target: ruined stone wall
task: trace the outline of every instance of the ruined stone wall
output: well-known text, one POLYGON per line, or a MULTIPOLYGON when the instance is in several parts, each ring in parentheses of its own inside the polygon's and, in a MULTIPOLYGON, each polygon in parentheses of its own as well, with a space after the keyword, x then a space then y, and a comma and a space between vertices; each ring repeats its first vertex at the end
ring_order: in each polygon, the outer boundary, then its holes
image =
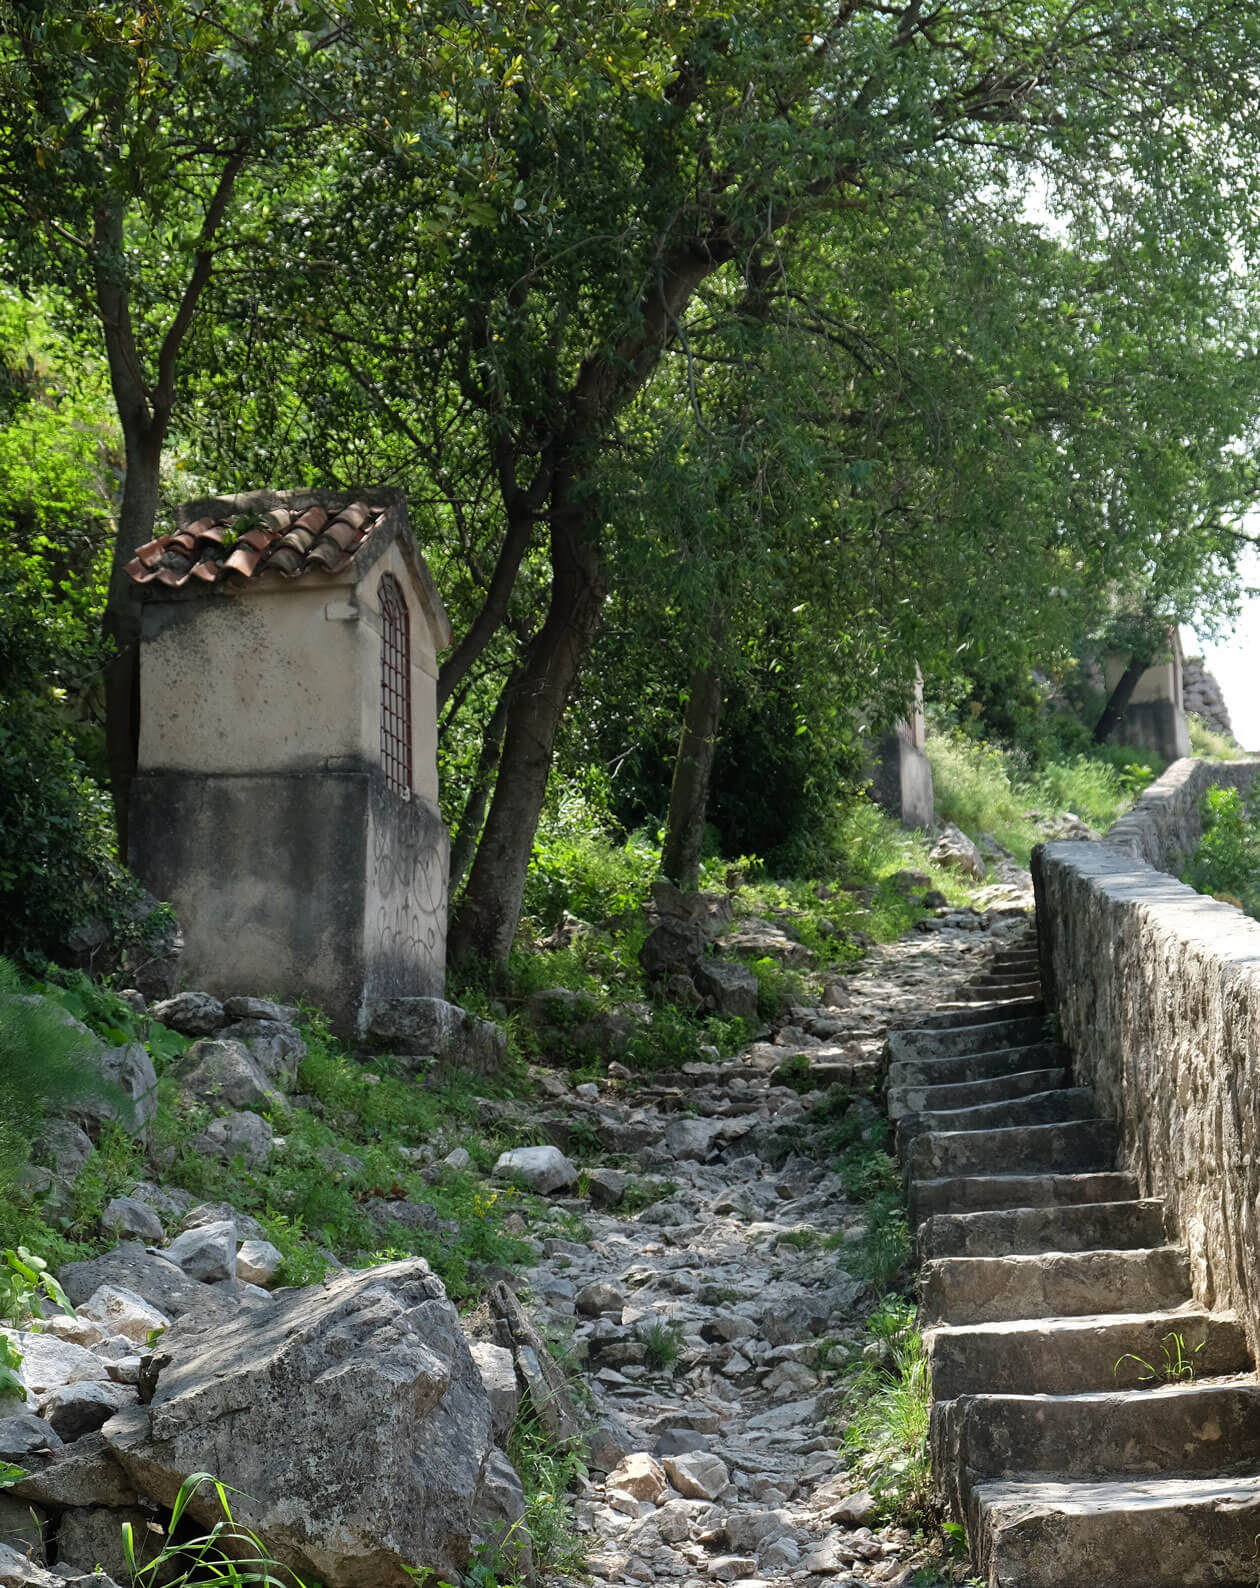
POLYGON ((1213 729, 1231 736, 1233 732, 1229 712, 1220 686, 1216 678, 1206 667, 1202 657, 1186 657, 1183 666, 1183 682, 1184 710, 1200 717, 1213 729))
POLYGON ((1260 761, 1220 764, 1184 760, 1175 764, 1101 843, 1058 842, 1033 853, 1043 967, 1049 1006, 1055 1010, 1080 1084, 1094 1086, 1100 1110, 1121 1125, 1123 1162, 1137 1174, 1142 1194, 1165 1198, 1178 1238, 1189 1251, 1196 1298, 1208 1306, 1239 1311, 1254 1349, 1260 1348, 1260 926, 1233 907, 1196 893, 1167 872, 1196 846, 1201 795, 1214 781, 1248 787, 1260 769, 1260 761))

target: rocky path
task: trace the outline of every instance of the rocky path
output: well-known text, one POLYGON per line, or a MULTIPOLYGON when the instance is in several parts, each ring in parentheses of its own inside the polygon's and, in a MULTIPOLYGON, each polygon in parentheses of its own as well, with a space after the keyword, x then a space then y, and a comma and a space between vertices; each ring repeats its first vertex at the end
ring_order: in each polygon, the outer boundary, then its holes
MULTIPOLYGON (((729 1063, 689 1065, 623 1097, 588 1083, 569 1096, 550 1078, 554 1104, 607 1139, 638 1142, 637 1167, 671 1184, 671 1194, 633 1215, 614 1207, 583 1213, 582 1239, 540 1241, 537 1266, 526 1275, 539 1321, 571 1333, 598 1426, 589 1493, 577 1503, 578 1526, 590 1535, 589 1569, 595 1584, 669 1581, 753 1585, 909 1582, 914 1545, 906 1531, 871 1526, 872 1502, 843 1468, 835 1416, 836 1359, 863 1336, 871 1293, 845 1270, 844 1255, 863 1235, 866 1218, 828 1167, 809 1154, 812 1112, 828 1094, 783 1085, 805 1058, 817 1079, 859 1085, 877 1079, 888 1024, 949 1001, 1027 921, 1022 911, 960 912, 872 953, 860 971, 842 982, 847 1006, 793 1010, 789 1027, 729 1063)), ((618 1174, 596 1169, 589 1189, 605 1202, 619 1194, 618 1174)), ((879 1109, 860 1097, 849 1106, 874 1122, 879 1109)))
POLYGON ((1116 1170, 1116 1128, 1098 1117, 1091 1091, 1070 1085, 1071 1055, 1041 1040, 1042 1012, 1030 952, 1006 954, 975 989, 987 1003, 943 1013, 891 1036, 888 1101, 896 1118, 921 1257, 922 1311, 933 1386, 932 1439, 935 1472, 946 1481, 956 1519, 966 1524, 976 1564, 993 1588, 1172 1588, 1256 1584, 1260 1560, 1260 1397, 1243 1330, 1232 1315, 1213 1313, 1192 1301, 1187 1252, 1166 1239, 1162 1203, 1140 1197, 1134 1175, 1116 1170))

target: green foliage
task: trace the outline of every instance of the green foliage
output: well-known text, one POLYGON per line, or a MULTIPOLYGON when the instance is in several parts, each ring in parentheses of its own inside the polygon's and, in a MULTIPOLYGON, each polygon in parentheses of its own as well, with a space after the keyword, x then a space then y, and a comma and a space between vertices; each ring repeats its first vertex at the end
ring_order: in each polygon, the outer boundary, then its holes
POLYGON ((724 1058, 734 1054, 751 1039, 753 1027, 741 1017, 698 1016, 671 1004, 659 1003, 653 1008, 651 1023, 637 1030, 630 1038, 622 1060, 633 1069, 647 1071, 677 1067, 684 1063, 697 1062, 699 1046, 712 1045, 724 1058))
POLYGON ((4 1263, 0 1270, 0 1321, 15 1326, 23 1324, 29 1319, 43 1319, 43 1300, 50 1301, 61 1310, 73 1316, 74 1310, 61 1286, 50 1271, 46 1260, 30 1251, 23 1245, 15 1250, 10 1248, 4 1251, 4 1263))
POLYGON ((877 1500, 882 1519, 919 1527, 932 1516, 933 1502, 927 1443, 930 1401, 927 1360, 912 1304, 900 1298, 885 1297, 868 1320, 869 1344, 854 1351, 843 1382, 845 1428, 843 1448, 877 1500))
POLYGON ((526 1501, 525 1525, 528 1531, 537 1567, 542 1574, 567 1572, 581 1575, 585 1565, 585 1547, 573 1524, 569 1494, 586 1476, 586 1468, 578 1453, 560 1444, 546 1430, 525 1393, 507 1440, 507 1453, 522 1480, 526 1501))
POLYGON ((92 1059, 98 1045, 90 1035, 67 1022, 52 1008, 26 991, 14 965, 0 958, 0 1196, 11 1188, 46 1117, 85 1101, 108 1105, 123 1117, 131 1104, 119 1088, 110 1085, 92 1059))
POLYGON ((8 1335, 0 1335, 0 1394, 18 1394, 25 1398, 26 1388, 20 1374, 20 1370, 25 1357, 8 1335))
POLYGON ((1038 820, 1068 811, 1103 831, 1133 803, 1134 794, 1161 769, 1156 758, 1123 748, 1121 766, 1115 765, 1117 747, 1105 747, 1101 754, 1079 754, 1065 760, 1048 760, 1035 770, 1028 756, 1018 750, 981 740, 957 730, 929 733, 928 752, 932 765, 938 813, 972 835, 987 831, 1005 845, 1026 866, 1032 847, 1043 839, 1038 820))
POLYGON ((554 804, 545 812, 535 836, 524 901, 524 912, 549 930, 566 912, 591 923, 641 906, 659 869, 660 847, 640 831, 618 840, 606 806, 606 786, 592 771, 581 785, 558 782, 554 804))
POLYGON ((1187 719, 1192 755, 1203 760, 1228 761, 1237 759, 1246 754, 1233 736, 1213 729, 1204 718, 1194 713, 1187 713, 1187 719))
POLYGON ((121 1523, 122 1548, 133 1588, 245 1588, 247 1584, 265 1588, 304 1588, 303 1580, 275 1560, 259 1536, 234 1518, 228 1496, 241 1493, 226 1486, 210 1473, 192 1473, 180 1486, 160 1548, 154 1553, 147 1547, 151 1538, 137 1539, 132 1522, 121 1523), (181 1524, 201 1489, 212 1489, 222 1514, 207 1532, 185 1538, 181 1524))
POLYGON ((844 1265, 853 1275, 869 1284, 877 1297, 884 1297, 905 1272, 911 1258, 911 1244, 903 1196, 899 1189, 876 1192, 866 1203, 866 1227, 857 1248, 844 1256, 844 1265))
POLYGON ((645 1349, 647 1365, 658 1371, 665 1371, 673 1368, 680 1358, 683 1344, 683 1331, 680 1324, 673 1320, 656 1320, 643 1330, 640 1337, 645 1349))
POLYGON ((758 984, 758 1013, 763 1020, 775 1020, 789 1002, 800 999, 804 992, 804 982, 799 973, 783 965, 775 958, 763 957, 748 963, 758 984))
POLYGON ((1206 793, 1201 804, 1204 831, 1182 879, 1201 893, 1209 894, 1235 904, 1251 916, 1260 919, 1260 782, 1250 788, 1245 798, 1237 788, 1212 787, 1206 793))
POLYGON ((105 374, 51 326, 48 312, 0 286, 0 952, 34 961, 61 948, 70 932, 94 914, 124 925, 126 905, 137 891, 116 860, 109 806, 90 769, 100 764, 99 691, 104 652, 99 632, 109 534, 110 492, 116 453, 105 374))

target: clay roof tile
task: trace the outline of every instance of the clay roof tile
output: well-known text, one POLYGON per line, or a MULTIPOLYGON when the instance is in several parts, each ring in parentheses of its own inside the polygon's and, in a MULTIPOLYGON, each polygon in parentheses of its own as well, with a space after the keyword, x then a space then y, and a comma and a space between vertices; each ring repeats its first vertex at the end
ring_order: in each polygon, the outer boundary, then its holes
POLYGON ((135 584, 159 583, 168 588, 181 588, 191 580, 198 586, 213 586, 231 574, 248 581, 272 570, 288 579, 298 578, 313 568, 330 576, 349 566, 360 546, 387 511, 357 500, 334 512, 315 504, 298 513, 288 507, 274 507, 259 519, 243 514, 233 518, 204 516, 174 534, 160 536, 139 549, 125 571, 135 584))

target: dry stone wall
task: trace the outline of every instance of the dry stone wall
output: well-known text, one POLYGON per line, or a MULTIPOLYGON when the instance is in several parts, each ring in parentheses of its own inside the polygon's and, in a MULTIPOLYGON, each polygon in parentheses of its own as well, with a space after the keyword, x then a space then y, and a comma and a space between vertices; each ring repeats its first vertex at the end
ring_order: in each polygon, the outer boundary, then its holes
POLYGON ((1226 904, 1198 894, 1170 874, 1198 842, 1201 795, 1213 782, 1248 788, 1260 769, 1258 761, 1220 764, 1183 760, 1174 764, 1102 843, 1062 842, 1045 845, 1033 854, 1047 1004, 1057 1011, 1063 1040, 1073 1052, 1077 1084, 1095 1087, 1100 1112, 1119 1122, 1124 1162, 1137 1173, 1143 1195, 1164 1197, 1178 1238, 1189 1248, 1196 1299, 1209 1307, 1237 1309, 1253 1349, 1260 1349, 1260 954, 1260 925, 1226 904))

